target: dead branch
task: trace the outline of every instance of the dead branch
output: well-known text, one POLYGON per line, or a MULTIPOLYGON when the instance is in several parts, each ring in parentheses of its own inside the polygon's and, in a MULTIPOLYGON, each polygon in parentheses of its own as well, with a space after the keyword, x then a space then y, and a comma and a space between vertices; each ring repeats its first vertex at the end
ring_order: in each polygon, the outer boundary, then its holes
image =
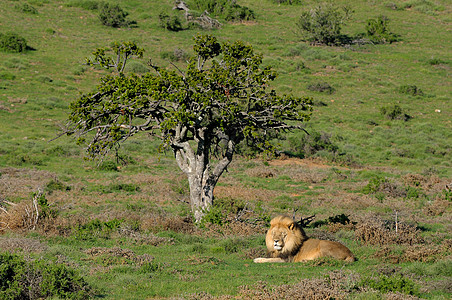
POLYGON ((301 216, 300 221, 296 222, 300 227, 304 228, 308 226, 310 222, 311 223, 314 220, 316 216, 314 215, 304 218, 302 217, 301 216))
POLYGON ((208 11, 204 11, 199 17, 194 18, 192 13, 189 12, 190 10, 185 2, 181 0, 176 0, 173 9, 182 10, 184 11, 184 16, 187 22, 191 22, 199 25, 201 28, 206 29, 216 29, 220 28, 222 24, 217 20, 210 17, 208 11))

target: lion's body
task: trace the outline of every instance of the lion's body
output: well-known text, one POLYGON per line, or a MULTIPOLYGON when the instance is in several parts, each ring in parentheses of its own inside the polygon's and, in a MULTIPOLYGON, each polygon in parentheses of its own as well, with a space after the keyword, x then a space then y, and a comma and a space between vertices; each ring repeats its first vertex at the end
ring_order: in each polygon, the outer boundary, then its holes
POLYGON ((323 257, 330 257, 351 262, 356 259, 349 249, 340 243, 326 240, 311 239, 307 237, 304 231, 290 218, 286 216, 278 216, 271 221, 271 226, 266 235, 266 243, 267 249, 271 258, 256 258, 254 262, 298 262, 316 259, 323 257))

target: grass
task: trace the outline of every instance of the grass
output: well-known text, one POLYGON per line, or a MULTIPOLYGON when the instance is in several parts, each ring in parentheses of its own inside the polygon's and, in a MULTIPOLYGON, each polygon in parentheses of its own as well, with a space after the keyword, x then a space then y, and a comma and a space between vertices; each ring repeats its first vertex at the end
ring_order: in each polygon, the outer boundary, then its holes
MULTIPOLYGON (((351 37, 365 32, 366 20, 383 14, 390 19, 391 31, 400 36, 400 41, 391 44, 342 47, 313 46, 300 41, 293 26, 302 10, 315 5, 316 1, 304 1, 302 6, 278 5, 269 0, 261 1, 242 0, 237 2, 254 10, 257 20, 243 23, 223 23, 222 29, 209 32, 222 40, 244 40, 264 55, 264 65, 272 65, 280 73, 273 87, 280 92, 314 97, 315 109, 312 120, 306 124, 307 131, 326 133, 338 151, 320 151, 304 159, 286 157, 266 160, 236 156, 227 173, 222 176, 215 192, 221 204, 219 215, 225 225, 209 224, 200 229, 189 222, 188 186, 171 153, 158 153, 158 141, 139 135, 120 148, 127 165, 108 156, 101 164, 83 160, 83 152, 70 137, 55 139, 69 112, 68 105, 82 93, 92 90, 105 71, 83 65, 84 60, 95 48, 108 46, 112 41, 133 40, 146 50, 144 59, 131 64, 129 70, 145 73, 147 59, 166 67, 183 66, 184 62, 171 56, 191 54, 192 37, 200 30, 166 31, 160 27, 158 15, 163 11, 171 12, 173 1, 107 1, 120 5, 138 25, 132 28, 111 28, 101 24, 89 1, 28 1, 27 5, 8 0, 0 3, 1 33, 13 32, 25 38, 31 48, 23 53, 1 53, 0 72, 0 199, 30 205, 33 193, 41 187, 51 208, 59 212, 55 218, 40 220, 35 230, 23 227, 21 209, 6 205, 12 216, 9 220, 10 230, 0 230, 0 251, 18 252, 30 258, 56 259, 79 272, 95 289, 95 297, 105 299, 195 297, 199 294, 245 296, 260 288, 272 292, 284 286, 295 293, 306 293, 312 288, 332 297, 340 291, 352 299, 382 298, 391 294, 385 287, 411 281, 422 288, 415 291, 420 298, 447 299, 450 295, 450 256, 451 194, 445 188, 452 176, 452 128, 450 107, 451 33, 443 29, 452 22, 449 1, 405 1, 396 4, 376 2, 338 1, 352 5, 354 12, 352 21, 343 26, 343 33, 351 37), (362 229, 328 225, 306 229, 310 236, 339 240, 348 246, 360 260, 350 265, 326 259, 304 264, 254 264, 251 259, 265 254, 263 237, 270 217, 280 213, 294 214, 299 218, 316 214, 316 222, 344 213, 357 225, 387 223, 387 235, 393 234, 396 211, 400 222, 414 226, 422 239, 411 245, 392 241, 388 244, 366 244, 359 237, 362 229), (412 118, 408 120, 390 119, 381 113, 381 108, 395 105, 412 118), (387 286, 367 291, 359 289, 360 280, 385 278, 387 286), (365 194, 363 189, 378 178, 384 178, 390 183, 365 194), (106 223, 121 219, 120 225, 110 230, 90 223, 97 219, 106 223), (242 219, 255 225, 233 222, 235 209, 245 206, 242 219), (345 281, 339 274, 352 274, 356 280, 345 281), (93 248, 104 248, 99 256, 90 254, 93 248), (104 249, 123 249, 116 253, 104 249), (317 88, 322 83, 327 92, 317 88)), ((277 141, 283 150, 301 148, 302 132, 292 132, 277 141)), ((0 229, 4 226, 5 214, 0 214, 0 229)))

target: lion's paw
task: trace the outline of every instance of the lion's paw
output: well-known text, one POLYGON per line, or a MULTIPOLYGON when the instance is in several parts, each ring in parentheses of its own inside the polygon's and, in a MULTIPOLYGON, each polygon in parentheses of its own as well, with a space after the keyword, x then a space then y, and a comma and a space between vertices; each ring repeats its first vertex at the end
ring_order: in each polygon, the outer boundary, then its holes
POLYGON ((254 263, 262 263, 266 262, 266 258, 256 258, 252 261, 254 261, 254 263))

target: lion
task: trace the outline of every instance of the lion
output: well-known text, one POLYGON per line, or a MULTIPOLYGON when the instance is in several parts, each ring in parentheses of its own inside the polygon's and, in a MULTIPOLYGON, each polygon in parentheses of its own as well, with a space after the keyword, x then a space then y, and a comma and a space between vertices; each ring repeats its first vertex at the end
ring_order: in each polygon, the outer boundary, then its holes
POLYGON ((266 245, 270 258, 258 258, 254 259, 254 263, 279 262, 300 262, 317 259, 323 257, 329 257, 350 262, 355 261, 355 257, 347 247, 337 242, 325 240, 312 239, 307 237, 303 229, 291 218, 287 216, 279 216, 272 219, 270 223, 271 226, 266 235, 266 245))

